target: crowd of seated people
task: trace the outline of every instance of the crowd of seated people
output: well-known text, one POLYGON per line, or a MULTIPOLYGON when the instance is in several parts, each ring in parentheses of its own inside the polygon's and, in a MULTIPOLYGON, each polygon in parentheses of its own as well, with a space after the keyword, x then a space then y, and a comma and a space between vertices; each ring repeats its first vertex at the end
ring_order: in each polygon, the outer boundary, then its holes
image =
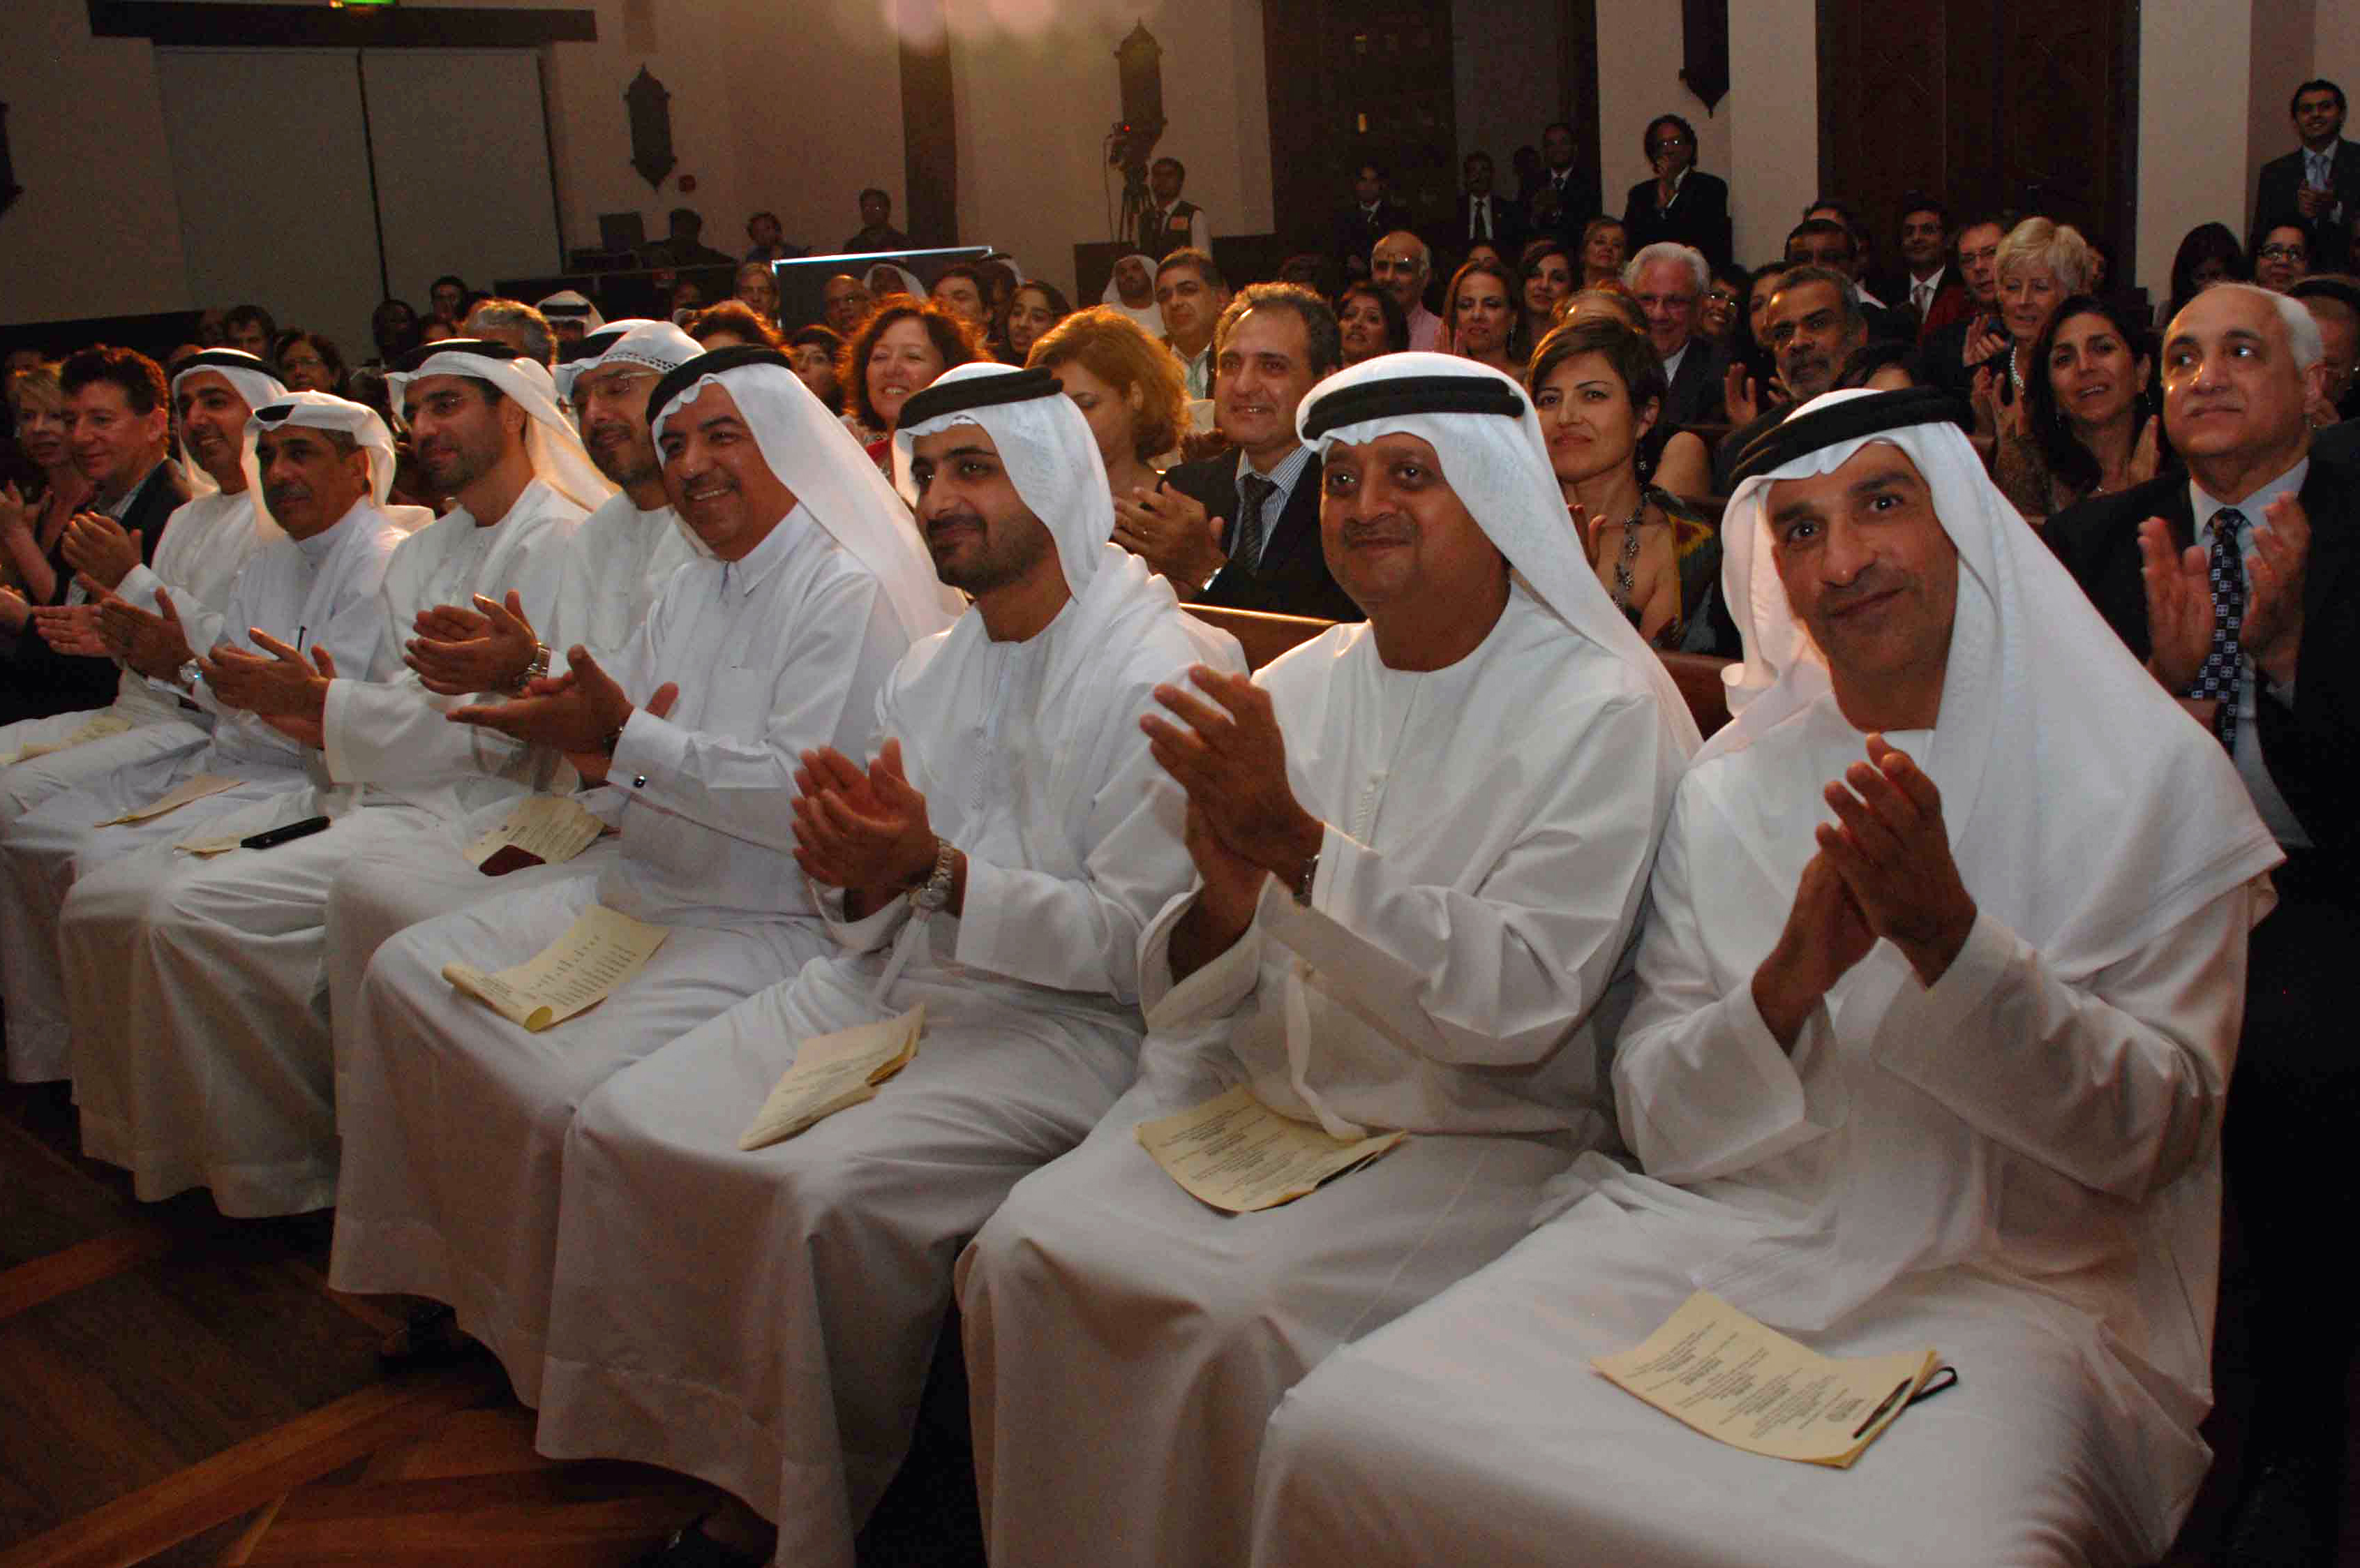
MULTIPOLYGON (((1266 281, 1226 276, 1168 170, 1153 237, 1086 307, 1001 256, 920 279, 888 261, 827 278, 811 320, 784 315, 773 263, 805 252, 757 214, 731 298, 608 322, 587 296, 490 297, 454 275, 374 312, 370 358, 242 304, 169 350, 10 356, 0 526, 0 981, 11 1079, 71 1081, 83 1146, 154 1201, 199 1187, 233 1218, 335 1209, 334 1286, 427 1299, 388 1364, 496 1355, 553 1454, 663 1464, 728 1494, 651 1563, 843 1563, 909 1448, 939 1340, 962 1348, 983 1518, 995 1563, 2157 1562, 2203 1482, 2224 1201, 2237 1233, 2256 1397, 2223 1562, 2326 1562, 2340 1519, 2353 1323, 2318 1296, 2317 1215, 2340 1212, 2360 1102, 2344 1033, 2360 853, 2346 806, 2360 736, 2340 656, 2360 651, 2360 281, 2344 272, 2360 187, 2333 84, 2310 82, 2252 223, 2192 230, 2154 313, 2074 224, 1908 196, 1890 236, 1819 201, 1757 267, 1732 258, 1727 193, 1677 115, 1644 127, 1652 176, 1606 214, 1554 125, 1505 193, 1479 154, 1454 214, 1421 224, 1363 167, 1336 244, 1266 281), (1852 1471, 1740 1454, 1609 1387, 1590 1359, 1640 1343, 1699 1288, 1830 1355, 1936 1349, 1957 1384, 1894 1420, 1852 1471), (1150 1152, 1148 1124, 1204 1112, 1209 1133, 1338 1154, 1317 1179, 1224 1212, 1150 1152), (784 1074, 897 1029, 869 1093, 781 1137, 748 1130, 784 1074), (607 980, 587 1010, 534 1021, 515 970, 569 943, 603 941, 607 980)), ((847 252, 906 247, 877 191, 847 252)), ((677 215, 657 263, 729 262, 677 215)))

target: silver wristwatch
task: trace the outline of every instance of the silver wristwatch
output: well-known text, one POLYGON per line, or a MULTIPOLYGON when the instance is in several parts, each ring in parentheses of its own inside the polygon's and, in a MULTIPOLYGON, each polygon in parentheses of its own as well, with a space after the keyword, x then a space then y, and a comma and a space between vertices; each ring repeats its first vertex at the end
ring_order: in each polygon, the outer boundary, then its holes
POLYGON ((552 652, 547 644, 536 641, 534 656, 514 683, 510 690, 519 695, 526 691, 532 681, 548 676, 552 661, 552 652))
POLYGON ((956 852, 947 840, 938 837, 933 870, 926 882, 912 891, 911 897, 917 911, 931 913, 945 907, 951 896, 956 852))
POLYGON ((191 657, 181 664, 176 672, 176 680, 182 688, 192 693, 202 681, 202 668, 197 659, 191 657))

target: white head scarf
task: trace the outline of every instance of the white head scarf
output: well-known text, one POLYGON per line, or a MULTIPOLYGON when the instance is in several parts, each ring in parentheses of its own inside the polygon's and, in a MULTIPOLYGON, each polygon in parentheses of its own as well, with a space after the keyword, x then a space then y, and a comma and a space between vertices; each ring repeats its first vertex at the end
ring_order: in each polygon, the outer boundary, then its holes
POLYGON ((1499 413, 1386 413, 1327 431, 1314 444, 1321 455, 1338 443, 1360 444, 1389 433, 1413 435, 1432 444, 1449 486, 1533 595, 1574 632, 1622 659, 1646 680, 1664 706, 1684 755, 1699 745, 1693 716, 1661 660, 1614 605, 1581 550, 1555 475, 1536 413, 1523 389, 1509 376, 1464 358, 1432 352, 1382 355, 1329 377, 1305 398, 1298 411, 1298 431, 1306 429, 1316 410, 1331 399, 1373 384, 1426 378, 1485 378, 1513 394, 1519 411, 1513 419, 1499 413))
MULTIPOLYGON (((268 363, 239 349, 212 348, 181 361, 169 380, 169 397, 178 434, 177 394, 182 381, 191 375, 209 372, 222 376, 246 403, 250 411, 287 396, 287 389, 268 363)), ((186 457, 185 437, 180 441, 184 458, 180 464, 193 497, 219 494, 218 483, 199 465, 186 457)))
POLYGON ((537 302, 535 309, 551 321, 561 319, 582 321, 586 333, 598 331, 606 324, 595 304, 585 296, 575 291, 564 289, 537 302))
POLYGON ((651 430, 660 445, 667 416, 716 384, 729 391, 769 467, 837 543, 878 577, 909 640, 915 641, 949 625, 963 610, 963 601, 938 582, 908 511, 857 441, 809 390, 783 357, 761 349, 759 359, 738 358, 746 351, 731 349, 699 357, 718 360, 718 367, 669 396, 652 411, 651 430))
MULTIPOLYGON (((899 427, 893 438, 896 488, 913 508, 918 499, 911 470, 915 439, 963 423, 976 425, 990 435, 1018 494, 1051 532, 1069 589, 1078 598, 1111 554, 1118 557, 1128 554, 1110 543, 1114 521, 1109 486, 1096 443, 1080 411, 1054 385, 1047 395, 961 410, 899 427)), ((931 385, 939 388, 990 378, 1044 375, 988 361, 951 368, 931 385)))
POLYGON ((912 301, 923 302, 930 298, 930 291, 907 269, 890 262, 878 262, 864 269, 859 276, 864 287, 869 288, 873 297, 879 300, 885 299, 890 291, 874 288, 869 280, 877 271, 888 271, 899 277, 906 292, 912 301))
MULTIPOLYGON (((1907 455, 1928 483, 1936 513, 1959 554, 1956 608, 1937 726, 1913 751, 1939 789, 1952 852, 1980 907, 2039 953, 2049 970, 2070 984, 2084 982, 2281 859, 2226 753, 2147 674, 1991 480, 1957 426, 1928 422, 1841 439, 1739 484, 1725 510, 1723 584, 1746 651, 1729 694, 1737 717, 1705 746, 1697 762, 1742 750, 1832 691, 1824 656, 1792 614, 1775 562, 1766 513, 1774 483, 1833 473, 1871 443, 1886 443, 1907 455)), ((1902 1274, 1969 1258, 1983 1245, 1993 1176, 1972 1130, 1910 1089, 1873 1075, 1853 1080, 1850 1118, 1885 1140, 1904 1136, 1927 1152, 1902 1180, 1882 1161, 1878 1179, 1847 1185, 1798 1234, 1780 1237, 1738 1264, 1762 1280, 1761 1258, 1775 1257, 1776 1279, 1748 1293, 1747 1309, 1799 1328, 1830 1323, 1902 1274)), ((2217 1169, 2201 1165, 2151 1200, 2191 1219, 2156 1234, 2196 1234, 2217 1214, 2217 1169)), ((1792 880, 1813 850, 1808 839, 1758 848, 1765 870, 1792 880)), ((1789 421, 1863 398, 1914 396, 1849 389, 1810 400, 1789 421)), ((2165 1299, 2182 1290, 2168 1258, 2141 1257, 2140 1269, 2166 1271, 2142 1288, 2165 1299)), ((1877 996, 1862 991, 1844 1005, 1881 1016, 1877 996)))
POLYGON ((401 408, 410 381, 433 375, 467 377, 490 382, 527 411, 526 443, 536 477, 574 504, 594 510, 617 490, 596 468, 581 444, 577 432, 558 407, 551 372, 538 362, 522 356, 499 356, 482 351, 486 345, 475 340, 449 340, 431 346, 412 367, 388 375, 388 396, 393 408, 401 408))
POLYGON ((1131 253, 1117 259, 1102 296, 1102 303, 1116 309, 1140 325, 1153 336, 1161 337, 1164 330, 1160 308, 1152 300, 1145 307, 1131 307, 1122 300, 1116 276, 1124 262, 1136 261, 1143 267, 1151 282, 1151 293, 1157 269, 1156 259, 1142 253, 1131 253))
POLYGON ((585 372, 617 364, 632 364, 664 374, 705 352, 702 346, 672 322, 630 318, 606 323, 585 335, 577 356, 559 364, 553 374, 556 393, 570 405, 577 378, 585 372))
POLYGON ((397 460, 392 436, 382 419, 366 405, 322 392, 299 389, 258 406, 245 426, 243 464, 249 489, 259 508, 263 506, 257 440, 264 432, 289 424, 340 432, 351 437, 367 455, 372 502, 383 509, 394 480, 397 460))

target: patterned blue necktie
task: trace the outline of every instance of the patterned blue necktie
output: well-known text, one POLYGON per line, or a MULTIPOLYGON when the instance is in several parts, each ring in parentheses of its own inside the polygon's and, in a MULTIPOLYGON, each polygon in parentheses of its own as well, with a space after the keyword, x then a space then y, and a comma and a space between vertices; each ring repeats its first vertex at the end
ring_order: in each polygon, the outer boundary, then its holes
POLYGON ((2239 542, 2247 519, 2234 508, 2223 508, 2214 515, 2209 557, 2209 573, 2215 620, 2211 647, 2187 695, 2191 697, 2218 699, 2213 727, 2223 745, 2234 753, 2242 682, 2240 638, 2245 609, 2245 587, 2239 542))

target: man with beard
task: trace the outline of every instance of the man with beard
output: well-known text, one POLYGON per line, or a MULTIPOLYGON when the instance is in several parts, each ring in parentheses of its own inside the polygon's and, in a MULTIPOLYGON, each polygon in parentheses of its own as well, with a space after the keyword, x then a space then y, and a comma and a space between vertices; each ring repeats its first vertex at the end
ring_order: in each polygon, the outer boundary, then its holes
POLYGON ((1844 273, 1828 267, 1802 263, 1786 270, 1765 313, 1764 341, 1776 361, 1782 398, 1769 395, 1747 376, 1743 365, 1732 365, 1724 385, 1725 405, 1734 429, 1720 443, 1713 458, 1714 488, 1727 494, 1741 454, 1762 433, 1780 422, 1796 404, 1830 390, 1847 356, 1867 341, 1868 327, 1856 288, 1844 273))

